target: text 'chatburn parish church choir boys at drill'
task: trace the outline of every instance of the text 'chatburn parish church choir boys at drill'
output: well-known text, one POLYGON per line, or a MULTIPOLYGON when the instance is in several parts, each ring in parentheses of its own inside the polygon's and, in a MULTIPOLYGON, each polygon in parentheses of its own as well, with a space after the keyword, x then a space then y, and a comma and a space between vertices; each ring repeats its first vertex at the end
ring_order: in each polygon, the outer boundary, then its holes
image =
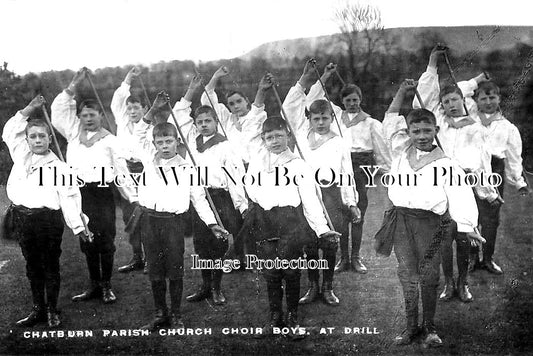
MULTIPOLYGON (((267 73, 260 80, 253 104, 240 90, 230 90, 225 96, 227 107, 214 91, 219 81, 230 74, 228 67, 218 69, 204 88, 201 74, 194 75, 183 97, 171 108, 169 95, 160 91, 153 104, 132 94, 131 85, 137 80, 143 87, 140 68, 133 67, 113 95, 111 106, 117 129, 116 136, 102 125, 106 113, 96 92, 96 100, 76 97, 76 88, 84 79, 91 83, 91 73, 85 68, 76 73, 68 87, 57 95, 51 106, 51 122, 31 118, 39 108, 47 116, 44 99, 39 95, 5 124, 2 137, 7 144, 14 163, 7 185, 32 293, 33 307, 29 315, 15 323, 26 328, 45 321, 50 328, 61 325, 57 304, 60 283, 59 262, 64 221, 78 238, 88 267, 89 283, 85 291, 72 297, 74 302, 98 298, 107 304, 118 300, 110 285, 114 263, 116 225, 115 202, 120 200, 133 257, 119 272, 144 270, 150 283, 155 309, 154 318, 140 328, 151 331, 164 327, 183 328, 181 301, 183 292, 185 237, 191 215, 194 251, 202 261, 222 260, 233 253, 244 267, 247 252, 265 260, 319 260, 320 252, 327 263, 320 286, 320 270, 308 269, 306 293, 300 294, 301 268, 274 268, 260 270, 266 282, 269 317, 260 336, 272 335, 275 327, 292 327, 288 337, 294 340, 307 336, 294 330, 306 321, 298 319, 298 307, 321 298, 329 306, 343 305, 333 289, 334 273, 351 270, 363 274, 373 267, 364 265, 360 254, 369 180, 361 166, 378 166, 391 176, 418 176, 417 185, 387 185, 391 205, 375 238, 374 247, 380 256, 395 252, 405 307, 406 328, 393 339, 396 345, 408 345, 419 338, 424 346, 437 347, 443 343, 435 324, 441 264, 445 283, 439 300, 449 300, 457 294, 462 302, 474 302, 467 280, 468 272, 481 267, 495 274, 504 273, 494 260, 495 244, 504 187, 456 184, 473 176, 498 173, 525 195, 530 193, 523 176, 520 133, 500 110, 500 88, 484 74, 467 81, 441 86, 437 72, 437 60, 443 56, 449 64, 445 47, 438 45, 431 52, 428 67, 417 82, 409 78, 402 83, 381 123, 362 110, 363 92, 356 84, 345 84, 340 93, 341 108, 330 99, 325 84, 338 68, 334 63, 326 65, 321 76, 314 59, 307 61, 301 76, 281 103, 273 74, 267 73), (52 168, 77 180, 75 185, 39 184, 40 172, 52 168), (53 127, 68 141, 66 164, 50 150, 51 141, 56 143, 53 127), (268 116, 265 111, 265 99, 270 91, 275 95, 281 116, 268 116), (453 169, 455 175, 434 183, 434 170, 453 169), (409 94, 414 94, 413 107, 405 116, 399 110, 409 94), (458 277, 454 282, 452 241, 456 241, 458 277), (261 184, 245 184, 244 176, 261 177, 261 184), (192 108, 195 96, 201 88, 200 106, 192 108), (281 171, 288 184, 278 184, 281 171), (422 307, 422 320, 419 324, 419 295, 422 307), (342 183, 331 176, 346 177, 342 183), (165 298, 169 290, 170 309, 165 298)), ((202 268, 200 287, 185 298, 191 303, 208 299, 216 305, 227 304, 222 288, 222 268, 202 268)), ((348 292, 336 281, 337 291, 348 292)))

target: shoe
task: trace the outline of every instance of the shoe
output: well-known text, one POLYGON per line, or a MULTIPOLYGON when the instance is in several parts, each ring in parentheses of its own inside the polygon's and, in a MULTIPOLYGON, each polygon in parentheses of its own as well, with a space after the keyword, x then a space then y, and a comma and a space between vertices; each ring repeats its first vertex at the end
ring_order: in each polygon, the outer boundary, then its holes
POLYGON ((170 328, 175 329, 184 329, 185 327, 180 314, 178 313, 172 313, 172 314, 169 321, 170 323, 170 328))
POLYGON ((127 273, 131 272, 135 270, 139 270, 143 269, 145 265, 143 261, 139 257, 135 256, 130 260, 130 262, 129 263, 125 265, 118 268, 118 272, 123 273, 127 273))
POLYGON ((296 341, 305 338, 305 332, 300 333, 297 314, 296 312, 288 312, 286 324, 290 329, 291 330, 289 334, 287 334, 287 337, 292 341, 296 341), (299 329, 294 329, 294 328, 298 328, 299 329))
POLYGON ((280 312, 271 312, 270 319, 270 321, 261 329, 261 333, 258 333, 254 334, 254 338, 259 339, 265 337, 274 335, 273 332, 273 328, 276 327, 280 328, 286 326, 283 322, 283 314, 280 312))
POLYGON ((424 329, 424 338, 422 342, 422 346, 425 348, 434 347, 438 347, 442 346, 442 341, 438 335, 436 331, 436 329, 433 324, 425 324, 424 329))
POLYGON ((105 304, 114 303, 117 299, 111 288, 111 285, 109 281, 107 282, 103 282, 102 287, 102 299, 105 304))
POLYGON ((32 308, 32 310, 28 316, 16 322, 16 325, 20 327, 32 327, 38 323, 41 322, 46 322, 47 320, 47 316, 44 310, 41 306, 35 305, 32 308))
POLYGON ((368 272, 366 267, 362 262, 361 258, 357 256, 352 256, 351 261, 351 266, 354 271, 361 274, 365 274, 368 272))
POLYGON ((48 327, 52 328, 56 328, 60 326, 61 325, 61 321, 59 315, 59 314, 55 308, 50 308, 50 306, 47 310, 47 319, 48 327))
POLYGON ((154 319, 149 323, 141 327, 141 330, 147 330, 151 332, 152 332, 165 326, 170 326, 170 321, 167 314, 167 311, 159 309, 156 312, 154 319))
POLYGON ((73 296, 71 300, 74 302, 83 301, 99 298, 102 296, 102 289, 98 282, 96 281, 91 281, 91 284, 89 288, 80 294, 73 296))
POLYGON ((499 275, 503 274, 503 270, 493 261, 492 260, 488 260, 483 262, 483 268, 485 268, 490 273, 499 275))
POLYGON ((408 345, 412 343, 420 334, 422 330, 417 326, 413 326, 415 327, 410 327, 403 330, 401 334, 396 336, 394 339, 394 344, 398 346, 408 345))
POLYGON ((474 300, 473 296, 470 291, 467 282, 459 282, 458 280, 457 290, 459 298, 462 302, 466 303, 471 302, 474 300))
POLYGON ((143 274, 148 274, 148 263, 145 261, 144 263, 143 274))
POLYGON ((319 291, 318 282, 314 281, 310 281, 310 283, 309 288, 304 296, 299 300, 299 304, 307 304, 313 302, 317 298, 319 291))
POLYGON ((452 299, 455 293, 455 288, 453 280, 453 278, 446 278, 444 288, 442 292, 439 297, 439 300, 444 301, 448 301, 452 299))
POLYGON ((220 289, 211 288, 211 294, 213 301, 214 304, 217 305, 222 305, 226 303, 226 299, 224 295, 220 289))
POLYGON ((481 261, 480 261, 478 253, 471 253, 469 257, 468 270, 469 274, 477 269, 481 268, 481 261))
POLYGON ((210 297, 210 289, 209 289, 205 287, 201 287, 198 291, 193 294, 186 297, 186 300, 189 302, 197 302, 201 301, 210 297))
POLYGON ((322 296, 325 303, 332 306, 337 306, 341 303, 340 302, 338 298, 334 293, 332 287, 332 282, 324 282, 322 288, 322 296))
POLYGON ((341 256, 341 258, 337 263, 335 267, 335 272, 338 272, 349 271, 351 268, 349 260, 346 258, 342 258, 341 256))

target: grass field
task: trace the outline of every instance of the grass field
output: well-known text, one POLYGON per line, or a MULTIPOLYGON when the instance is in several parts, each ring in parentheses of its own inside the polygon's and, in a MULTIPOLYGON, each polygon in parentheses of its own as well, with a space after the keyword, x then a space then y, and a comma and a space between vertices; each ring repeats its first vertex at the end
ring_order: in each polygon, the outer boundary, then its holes
MULTIPOLYGON (((256 339, 248 335, 223 335, 222 327, 244 328, 261 327, 268 317, 265 283, 252 272, 236 272, 224 276, 223 285, 228 302, 224 307, 214 306, 209 301, 193 304, 183 301, 182 310, 185 326, 191 328, 211 328, 213 335, 189 336, 103 336, 104 330, 136 329, 152 318, 153 304, 148 279, 141 271, 128 274, 115 273, 112 282, 119 301, 113 305, 104 305, 99 301, 72 303, 70 297, 84 288, 88 277, 84 257, 71 233, 65 233, 62 248, 62 283, 59 304, 62 311, 63 331, 91 330, 93 337, 70 337, 26 338, 23 330, 15 327, 14 322, 28 313, 31 307, 29 284, 25 276, 25 264, 17 242, 0 239, 0 354, 96 354, 101 355, 210 354, 293 354, 323 354, 332 355, 355 354, 455 354, 459 355, 486 354, 533 354, 533 233, 532 197, 520 198, 511 186, 507 188, 495 258, 505 271, 504 276, 494 276, 485 271, 476 271, 469 279, 475 302, 466 305, 456 300, 438 304, 436 324, 445 345, 441 349, 427 350, 416 344, 405 347, 394 347, 391 341, 395 334, 403 328, 404 316, 400 285, 396 275, 396 258, 377 258, 372 249, 372 237, 379 227, 387 201, 384 188, 370 189, 370 204, 366 219, 362 252, 370 272, 363 276, 350 272, 336 275, 335 290, 342 304, 334 309, 320 302, 300 308, 300 319, 311 335, 301 342, 292 342, 282 337, 256 339), (367 327, 378 334, 344 334, 345 328, 367 327), (333 328, 331 334, 320 334, 320 328, 333 328)), ((184 281, 184 295, 193 291, 200 279, 200 272, 191 270, 192 239, 186 238, 186 269, 184 281)), ((115 268, 127 262, 131 254, 119 212, 115 268)), ((0 204, 1 209, 7 204, 3 189, 0 204)), ((39 326, 29 331, 49 331, 45 326, 39 326)), ((306 286, 305 272, 302 278, 302 294, 306 286)))

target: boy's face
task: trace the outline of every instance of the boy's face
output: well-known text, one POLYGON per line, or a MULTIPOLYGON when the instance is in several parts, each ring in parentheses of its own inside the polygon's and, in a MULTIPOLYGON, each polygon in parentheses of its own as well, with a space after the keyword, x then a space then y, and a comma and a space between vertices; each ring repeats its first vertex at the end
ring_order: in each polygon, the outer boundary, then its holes
POLYGON ((231 113, 236 115, 239 117, 243 116, 247 114, 249 110, 248 107, 248 103, 244 97, 237 93, 235 93, 227 98, 228 102, 228 106, 231 113))
POLYGON ((463 110, 463 100, 461 96, 457 93, 450 93, 443 96, 441 101, 446 115, 450 117, 459 117, 464 115, 463 110))
POLYGON ((262 136, 264 142, 267 149, 271 152, 275 154, 279 154, 283 152, 287 149, 288 141, 288 132, 285 130, 275 130, 264 133, 262 136))
POLYGON ((137 102, 133 103, 129 102, 126 105, 126 111, 130 121, 134 123, 136 123, 140 121, 140 120, 145 114, 147 110, 146 109, 142 107, 141 103, 137 102))
POLYGON ((32 153, 36 154, 43 155, 48 152, 50 141, 50 135, 45 127, 39 126, 33 126, 28 129, 26 137, 29 147, 32 153))
POLYGON ((92 109, 85 106, 81 111, 79 115, 82 127, 83 128, 89 131, 95 131, 101 128, 102 124, 102 116, 98 110, 92 109))
POLYGON ((169 159, 174 157, 177 153, 177 149, 178 143, 177 139, 173 136, 156 136, 154 139, 154 145, 162 159, 169 159))
POLYGON ((358 94, 357 93, 353 93, 348 95, 343 98, 342 99, 343 104, 347 112, 352 113, 356 113, 360 111, 360 106, 361 100, 358 94))
POLYGON ((330 126, 332 122, 331 112, 323 112, 321 113, 311 113, 310 118, 309 118, 312 129, 317 133, 322 135, 328 133, 330 130, 330 126))
POLYGON ((408 135, 412 143, 418 150, 430 152, 433 148, 433 143, 439 129, 435 124, 427 122, 418 122, 409 124, 408 131, 408 135))
POLYGON ((484 92, 480 92, 477 97, 476 102, 480 112, 484 113, 489 115, 494 113, 498 110, 500 102, 500 96, 493 91, 489 91, 491 92, 488 94, 484 92))
POLYGON ((211 136, 215 134, 217 129, 217 123, 215 119, 208 113, 202 113, 195 119, 195 123, 198 130, 201 135, 205 137, 211 136))

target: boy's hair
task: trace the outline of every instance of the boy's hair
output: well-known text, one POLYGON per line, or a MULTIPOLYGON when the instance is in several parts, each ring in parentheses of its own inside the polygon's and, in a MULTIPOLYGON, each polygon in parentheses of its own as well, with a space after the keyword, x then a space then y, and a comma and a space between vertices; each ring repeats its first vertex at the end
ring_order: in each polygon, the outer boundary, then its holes
POLYGON ((461 90, 457 85, 453 84, 446 84, 441 90, 439 94, 439 100, 442 101, 442 98, 446 95, 454 93, 458 94, 462 98, 464 98, 463 94, 461 90))
POLYGON ((269 132, 277 130, 283 130, 289 133, 289 130, 287 124, 284 119, 279 116, 275 116, 267 118, 264 122, 263 122, 261 134, 263 135, 269 132))
POLYGON ((145 101, 140 97, 136 95, 130 95, 126 100, 126 104, 133 104, 138 103, 144 108, 146 105, 145 101))
POLYGON ((408 128, 411 124, 416 123, 428 123, 432 124, 436 126, 436 119, 433 113, 430 111, 426 109, 412 109, 407 116, 406 120, 408 128))
POLYGON ((93 99, 85 99, 87 100, 83 100, 78 107, 78 114, 85 108, 92 109, 97 111, 101 114, 103 114, 102 110, 97 101, 93 99))
POLYGON ((346 96, 356 93, 359 97, 362 102, 363 97, 362 96, 362 92, 360 88, 357 85, 353 84, 348 84, 344 86, 341 91, 341 99, 344 99, 346 96))
POLYGON ((250 109, 251 105, 251 104, 248 98, 242 91, 236 90, 229 90, 225 95, 227 101, 228 99, 228 98, 236 94, 240 95, 247 103, 247 105, 250 109))
POLYGON ((327 113, 331 114, 331 108, 328 101, 323 99, 318 99, 313 102, 310 106, 308 110, 306 110, 306 114, 309 119, 311 115, 312 114, 316 114, 327 113))
POLYGON ((197 107, 194 112, 194 122, 196 122, 196 119, 199 115, 204 114, 209 114, 215 121, 216 119, 216 111, 211 107, 206 105, 202 105, 202 106, 197 107))
POLYGON ((178 135, 176 127, 170 123, 166 122, 162 123, 159 123, 154 126, 152 134, 154 139, 157 137, 172 136, 178 139, 178 135))
POLYGON ((478 84, 478 89, 475 91, 474 95, 474 99, 478 99, 477 98, 480 93, 485 93, 486 95, 490 95, 492 91, 496 95, 500 96, 500 89, 494 82, 490 81, 486 81, 478 84))
POLYGON ((48 135, 51 135, 51 129, 47 122, 41 119, 30 119, 27 123, 26 127, 25 128, 25 133, 27 137, 28 133, 28 132, 31 127, 42 127, 46 128, 48 135))

